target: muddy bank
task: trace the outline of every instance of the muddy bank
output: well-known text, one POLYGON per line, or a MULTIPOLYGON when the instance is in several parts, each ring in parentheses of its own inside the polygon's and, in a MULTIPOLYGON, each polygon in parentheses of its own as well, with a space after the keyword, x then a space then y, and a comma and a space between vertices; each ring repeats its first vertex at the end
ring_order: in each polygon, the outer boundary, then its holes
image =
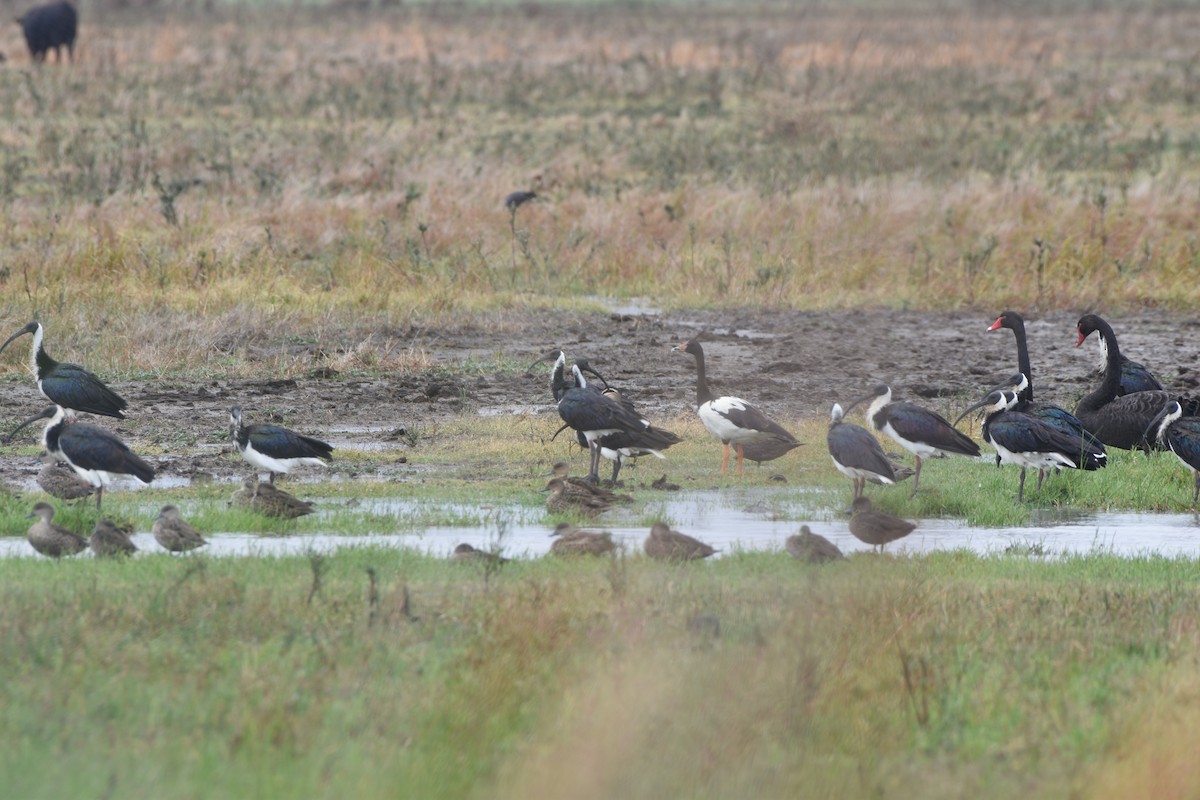
MULTIPOLYGON (((827 417, 832 402, 846 403, 876 382, 889 382, 898 396, 938 404, 972 396, 1016 371, 1015 341, 1010 331, 986 332, 997 313, 877 311, 826 312, 682 311, 668 314, 632 313, 524 316, 454 329, 412 330, 406 344, 426 350, 436 366, 416 375, 367 377, 335 373, 324 364, 329 355, 315 354, 310 368, 295 376, 261 381, 213 381, 203 385, 117 382, 112 386, 130 402, 130 421, 101 423, 133 441, 156 443, 171 455, 157 458, 160 475, 230 479, 246 470, 240 461, 228 459, 228 409, 242 404, 250 421, 282 420, 292 427, 327 438, 337 446, 371 450, 406 449, 412 442, 411 432, 454 416, 503 414, 538 408, 551 415, 546 366, 529 373, 479 370, 478 365, 500 357, 528 363, 552 347, 563 346, 571 356, 585 356, 650 415, 681 413, 695 400, 693 359, 670 348, 693 335, 702 335, 715 391, 742 396, 782 418, 827 417)), ((1075 314, 1058 312, 1026 319, 1038 397, 1071 407, 1095 380, 1099 346, 1091 340, 1076 350, 1075 314)), ((1200 383, 1199 321, 1149 312, 1111 318, 1125 354, 1148 365, 1167 386, 1190 392, 1200 383)), ((9 429, 45 404, 27 375, 13 376, 0 399, 0 415, 9 429)), ((0 456, 0 477, 26 478, 37 471, 28 456, 0 456)), ((294 347, 294 342, 253 342, 259 353, 294 347)))

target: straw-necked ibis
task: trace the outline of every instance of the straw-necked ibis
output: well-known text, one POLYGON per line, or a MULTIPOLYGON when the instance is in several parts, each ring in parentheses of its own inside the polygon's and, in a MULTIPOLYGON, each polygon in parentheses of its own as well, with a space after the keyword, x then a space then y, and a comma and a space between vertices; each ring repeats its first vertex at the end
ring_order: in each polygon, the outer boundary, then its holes
POLYGON ((96 375, 77 364, 56 361, 46 353, 43 345, 44 329, 40 322, 33 321, 16 332, 0 346, 0 352, 15 339, 27 333, 33 334, 30 358, 30 368, 41 394, 55 404, 61 406, 71 412, 81 412, 124 419, 127 402, 105 385, 96 375))
POLYGON ((230 409, 230 424, 234 443, 244 459, 257 469, 266 469, 269 474, 268 483, 274 484, 275 474, 288 472, 298 465, 323 465, 332 459, 333 447, 327 443, 312 437, 300 434, 281 426, 270 424, 243 425, 242 410, 238 405, 230 409))
POLYGON ((1038 490, 1041 486, 1045 470, 1062 468, 1094 470, 1104 466, 1106 461, 1092 453, 1081 452, 1079 439, 1029 414, 1013 410, 1020 403, 1018 392, 1010 390, 995 390, 963 412, 956 424, 976 409, 983 409, 987 414, 982 429, 982 437, 995 449, 1000 464, 1013 464, 1021 467, 1017 502, 1023 501, 1023 489, 1028 468, 1038 469, 1038 490))
POLYGON ((835 467, 853 481, 853 497, 860 497, 868 480, 888 485, 896 483, 897 479, 894 468, 875 436, 865 428, 843 421, 844 413, 840 404, 835 403, 832 408, 830 425, 827 435, 827 447, 835 467))
POLYGON ((1192 503, 1194 507, 1200 497, 1200 417, 1192 416, 1185 416, 1181 402, 1172 400, 1168 403, 1150 423, 1144 433, 1144 437, 1151 437, 1169 450, 1193 473, 1195 486, 1192 503))
POLYGON ((980 454, 979 446, 967 436, 956 429, 938 413, 909 402, 892 401, 892 390, 888 385, 878 384, 868 394, 852 403, 846 411, 870 399, 865 416, 871 428, 878 432, 883 432, 915 456, 915 473, 911 495, 917 492, 923 459, 942 457, 951 454, 977 458, 980 454))
POLYGON ((116 475, 130 475, 145 483, 151 483, 155 474, 154 468, 135 453, 113 433, 94 425, 68 421, 66 409, 55 404, 23 422, 7 437, 6 442, 18 431, 33 422, 40 420, 48 420, 43 432, 42 444, 50 454, 69 465, 82 479, 95 489, 97 510, 100 508, 104 489, 116 475))
POLYGON ((1081 456, 1086 452, 1104 452, 1104 444, 1085 428, 1084 424, 1076 416, 1060 406, 1035 400, 1034 395, 1032 370, 1028 348, 1024 319, 1017 311, 1005 310, 988 329, 989 333, 1004 327, 1013 331, 1017 349, 1020 382, 1011 382, 1007 385, 994 387, 999 389, 1010 388, 1018 393, 1019 401, 1016 410, 1031 414, 1052 427, 1057 428, 1079 439, 1081 444, 1081 456))

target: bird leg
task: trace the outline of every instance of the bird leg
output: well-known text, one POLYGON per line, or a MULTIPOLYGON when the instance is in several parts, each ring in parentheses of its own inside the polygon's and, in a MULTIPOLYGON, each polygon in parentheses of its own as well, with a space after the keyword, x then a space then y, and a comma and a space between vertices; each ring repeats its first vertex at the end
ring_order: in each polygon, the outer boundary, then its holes
POLYGON ((1038 473, 1038 478, 1036 487, 1037 491, 1041 490, 1045 474, 1045 468, 1039 468, 1038 473))
POLYGON ((1200 499, 1200 470, 1195 473, 1195 488, 1193 498, 1193 502, 1192 504, 1194 508, 1199 497, 1200 499))
POLYGON ((274 486, 276 472, 272 471, 269 471, 269 476, 268 483, 274 486))
POLYGON ((730 455, 730 447, 727 441, 723 445, 723 457, 721 469, 721 475, 726 475, 727 467, 730 455))
POLYGON ((743 475, 743 445, 739 443, 735 445, 737 457, 737 470, 739 476, 743 475))
POLYGON ((852 499, 856 499, 861 496, 865 485, 865 479, 853 478, 852 481, 852 499))
POLYGON ((918 488, 922 464, 922 460, 920 456, 916 454, 915 459, 915 470, 912 490, 910 494, 910 498, 916 495, 918 488))
POLYGON ((103 483, 95 488, 96 498, 96 506, 98 512, 101 507, 101 503, 103 488, 103 483))
POLYGON ((1019 504, 1023 499, 1023 489, 1026 477, 1026 468, 1022 467, 1020 472, 1018 496, 1017 501, 1019 504))
POLYGON ((590 458, 589 473, 585 479, 593 483, 599 483, 598 471, 599 467, 599 461, 601 456, 599 444, 597 442, 589 441, 589 448, 590 458))
POLYGON ((614 487, 616 486, 618 477, 622 464, 621 456, 618 453, 618 457, 613 461, 612 483, 614 487))

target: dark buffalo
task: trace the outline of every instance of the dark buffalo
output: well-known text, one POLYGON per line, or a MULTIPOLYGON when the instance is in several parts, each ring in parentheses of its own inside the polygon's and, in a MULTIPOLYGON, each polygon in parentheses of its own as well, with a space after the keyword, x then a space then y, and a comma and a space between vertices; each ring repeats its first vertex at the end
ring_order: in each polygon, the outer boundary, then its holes
POLYGON ((70 2, 62 1, 36 7, 31 9, 18 19, 31 54, 35 61, 45 61, 49 50, 54 49, 56 61, 61 61, 60 47, 66 46, 69 58, 73 61, 73 50, 76 37, 78 19, 76 10, 70 2))

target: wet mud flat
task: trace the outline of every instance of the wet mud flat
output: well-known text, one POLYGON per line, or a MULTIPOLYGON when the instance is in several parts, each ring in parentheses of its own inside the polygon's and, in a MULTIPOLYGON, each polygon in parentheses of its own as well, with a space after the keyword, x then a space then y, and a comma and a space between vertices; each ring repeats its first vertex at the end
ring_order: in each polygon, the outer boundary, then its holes
MULTIPOLYGON (((409 450, 412 430, 456 418, 538 412, 553 415, 545 365, 525 372, 511 364, 528 364, 551 348, 563 347, 570 356, 586 357, 650 415, 685 413, 694 403, 694 368, 692 358, 671 348, 694 335, 704 340, 711 382, 716 392, 740 395, 782 418, 827 418, 832 402, 847 402, 878 381, 891 384, 898 399, 972 398, 1017 370, 1012 332, 986 332, 1001 310, 928 312, 885 310, 831 311, 687 310, 664 313, 627 305, 607 313, 512 313, 451 328, 411 328, 402 335, 404 345, 425 351, 433 363, 429 369, 400 374, 342 374, 328 368, 329 353, 312 353, 308 364, 292 339, 254 341, 252 351, 264 355, 286 350, 301 367, 296 374, 241 381, 217 380, 190 385, 168 380, 111 383, 129 402, 129 421, 102 421, 131 442, 149 442, 167 454, 151 458, 162 477, 185 483, 194 477, 231 481, 248 471, 240 459, 229 459, 228 416, 231 405, 242 405, 249 421, 285 421, 290 427, 331 440, 340 448, 377 452, 409 450)), ((1180 315, 1147 312, 1110 316, 1125 354, 1148 365, 1168 387, 1193 392, 1200 383, 1200 321, 1180 315)), ((1099 347, 1090 340, 1076 349, 1075 313, 1025 314, 1038 397, 1070 407, 1095 381, 1099 347)), ((25 359, 14 356, 0 400, 0 416, 8 430, 46 404, 24 369, 25 359)), ((29 457, 10 452, 0 455, 0 478, 26 482, 38 469, 29 457)), ((370 473, 386 480, 395 458, 370 473)), ((360 329, 347 334, 347 350, 363 337, 360 329)), ((35 442, 38 432, 30 430, 24 444, 35 442)))

